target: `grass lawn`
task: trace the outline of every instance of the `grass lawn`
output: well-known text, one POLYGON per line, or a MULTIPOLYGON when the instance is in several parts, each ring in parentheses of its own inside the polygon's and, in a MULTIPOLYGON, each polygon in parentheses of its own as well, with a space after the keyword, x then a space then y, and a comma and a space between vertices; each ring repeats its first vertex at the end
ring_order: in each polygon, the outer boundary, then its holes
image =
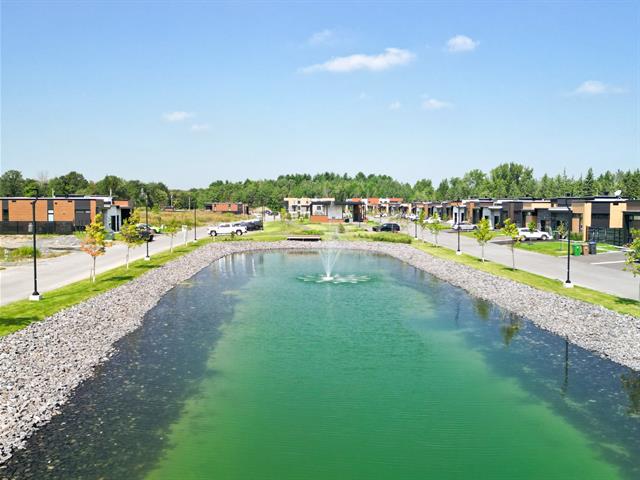
MULTIPOLYGON (((523 241, 516 245, 516 248, 553 256, 566 256, 567 250, 567 243, 562 241, 523 241)), ((603 243, 599 243, 597 246, 597 253, 604 253, 614 251, 619 251, 619 249, 611 245, 603 243)))
POLYGON ((113 269, 98 275, 95 284, 87 280, 77 282, 45 293, 40 301, 34 302, 27 300, 22 300, 0 307, 0 336, 5 335, 25 327, 32 322, 41 320, 63 309, 123 284, 139 276, 148 271, 161 266, 170 261, 196 249, 200 246, 210 242, 209 238, 199 240, 196 244, 192 243, 186 246, 177 246, 172 254, 168 251, 152 255, 151 261, 138 260, 131 263, 128 271, 124 266, 113 269))
POLYGON ((543 290, 548 291, 564 296, 603 306, 608 309, 640 318, 640 302, 631 299, 623 298, 577 286, 571 289, 566 289, 561 281, 552 279, 517 269, 513 270, 507 266, 490 262, 482 262, 479 258, 465 254, 456 255, 455 251, 442 247, 436 247, 431 244, 422 242, 413 242, 413 246, 434 256, 465 264, 477 269, 503 277, 543 290))
POLYGON ((567 252, 567 242, 553 241, 525 241, 519 242, 516 246, 517 249, 525 250, 553 256, 566 256, 567 252))
MULTIPOLYGON (((139 260, 131 263, 129 270, 119 267, 98 275, 95 285, 86 279, 46 293, 40 302, 20 301, 0 307, 0 336, 8 334, 53 314, 58 311, 125 283, 152 269, 156 268, 209 242, 234 241, 276 241, 283 240, 290 235, 319 234, 324 240, 337 239, 353 241, 363 241, 375 239, 373 234, 367 233, 356 225, 345 224, 345 233, 338 234, 338 224, 310 224, 295 222, 277 222, 269 222, 263 231, 254 232, 232 239, 228 236, 213 238, 208 237, 186 246, 176 246, 173 253, 165 252, 153 255, 151 261, 139 260)), ((490 262, 482 262, 479 258, 464 254, 459 256, 452 250, 420 241, 412 241, 411 246, 437 257, 461 263, 483 271, 514 280, 539 289, 556 293, 560 295, 600 305, 615 311, 632 315, 640 318, 640 302, 611 295, 580 287, 569 289, 564 288, 562 282, 519 270, 514 271, 506 266, 490 262)), ((542 245, 553 242, 537 242, 542 245)))

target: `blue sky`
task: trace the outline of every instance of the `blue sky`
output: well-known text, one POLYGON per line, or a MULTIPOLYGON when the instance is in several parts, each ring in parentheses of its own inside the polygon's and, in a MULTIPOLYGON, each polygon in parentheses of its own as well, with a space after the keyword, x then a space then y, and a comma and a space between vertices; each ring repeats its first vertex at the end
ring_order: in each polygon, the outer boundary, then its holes
POLYGON ((385 173, 407 181, 460 175, 472 168, 489 169, 501 162, 516 161, 533 167, 536 174, 596 170, 637 168, 640 164, 640 116, 639 111, 640 7, 638 2, 466 2, 321 4, 177 2, 66 2, 2 3, 2 171, 17 167, 29 177, 46 170, 51 177, 75 169, 96 180, 109 173, 149 181, 162 181, 175 188, 207 185, 215 179, 273 178, 282 173, 314 173, 323 171, 385 173))

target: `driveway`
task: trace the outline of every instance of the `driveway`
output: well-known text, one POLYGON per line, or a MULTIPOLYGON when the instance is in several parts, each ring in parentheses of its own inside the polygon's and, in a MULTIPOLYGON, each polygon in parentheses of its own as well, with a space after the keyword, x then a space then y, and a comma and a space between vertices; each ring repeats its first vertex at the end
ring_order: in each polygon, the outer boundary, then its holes
MULTIPOLYGON (((46 292, 89 277, 90 258, 85 252, 74 252, 67 255, 38 262, 38 289, 41 294, 46 292)), ((0 305, 27 298, 33 292, 33 264, 29 263, 24 265, 8 267, 0 272, 0 305)), ((96 263, 97 274, 125 264, 126 245, 119 243, 107 249, 105 255, 99 257, 96 263)), ((149 242, 149 253, 152 255, 169 249, 171 239, 166 235, 157 235, 153 242, 149 242)), ((143 258, 147 252, 144 244, 131 250, 131 261, 143 258)), ((197 238, 204 238, 207 234, 207 227, 198 227, 197 232, 197 238)), ((179 232, 174 238, 174 246, 183 243, 183 235, 179 232)), ((188 231, 188 240, 193 240, 193 231, 188 231)))
MULTIPOLYGON (((623 270, 624 264, 624 255, 620 252, 604 253, 590 256, 572 257, 570 269, 572 283, 595 290, 626 298, 638 299, 638 285, 640 278, 634 278, 631 273, 623 270)), ((566 281, 567 261, 566 257, 555 257, 538 253, 520 250, 516 250, 515 255, 516 268, 546 277, 566 281)), ((485 258, 493 262, 512 266, 511 248, 507 245, 489 243, 485 248, 485 258)), ((481 257, 481 249, 475 240, 460 234, 460 243, 462 251, 477 257, 481 257)), ((457 246, 457 234, 452 231, 444 231, 439 234, 439 244, 455 250, 457 246)), ((432 242, 432 235, 427 231, 422 232, 418 229, 423 239, 432 242)), ((414 225, 403 226, 405 232, 413 236, 415 232, 414 225)))

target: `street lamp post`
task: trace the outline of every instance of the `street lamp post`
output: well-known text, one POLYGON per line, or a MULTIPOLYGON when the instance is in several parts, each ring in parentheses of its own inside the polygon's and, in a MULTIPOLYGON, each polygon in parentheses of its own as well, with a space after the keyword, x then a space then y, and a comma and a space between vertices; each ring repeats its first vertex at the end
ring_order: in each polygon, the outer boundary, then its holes
POLYGON ((565 204, 567 208, 568 212, 568 216, 567 241, 568 246, 567 249, 567 277, 563 287, 572 289, 573 285, 570 279, 570 269, 571 247, 571 234, 572 214, 572 210, 569 204, 568 193, 565 199, 565 204))
POLYGON ((457 246, 456 255, 461 255, 462 253, 460 247, 460 229, 461 231, 460 224, 460 204, 461 200, 459 198, 457 202, 458 203, 457 208, 456 222, 457 230, 457 246))
POLYGON ((144 258, 145 262, 150 260, 149 249, 149 245, 150 231, 148 215, 148 195, 144 188, 140 190, 142 195, 143 194, 145 198, 145 223, 146 239, 145 237, 146 243, 146 255, 144 258))
POLYGON ((194 211, 193 209, 194 215, 194 242, 198 241, 197 240, 197 236, 196 232, 197 226, 197 217, 196 219, 197 211, 197 203, 195 197, 194 200, 194 211))
POLYGON ((37 260, 36 237, 37 233, 36 222, 36 203, 38 199, 38 194, 36 193, 35 199, 31 202, 32 208, 32 227, 33 249, 33 276, 34 286, 33 293, 30 295, 29 300, 34 301, 38 301, 42 298, 38 291, 37 284, 37 260))

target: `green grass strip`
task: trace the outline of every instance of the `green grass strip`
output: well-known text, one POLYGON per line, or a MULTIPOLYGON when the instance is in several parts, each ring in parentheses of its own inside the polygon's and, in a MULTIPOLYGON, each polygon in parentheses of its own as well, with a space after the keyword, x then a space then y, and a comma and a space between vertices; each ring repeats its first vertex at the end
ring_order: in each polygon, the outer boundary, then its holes
MULTIPOLYGON (((150 262, 142 259, 131 262, 128 271, 125 266, 115 268, 97 275, 95 284, 88 280, 82 280, 54 290, 44 293, 41 300, 37 302, 26 300, 17 301, 0 307, 0 336, 6 335, 23 328, 35 321, 41 320, 59 311, 126 283, 147 272, 163 265, 210 242, 209 237, 190 244, 175 247, 173 252, 166 251, 152 255, 150 262)), ((87 265, 89 265, 89 259, 87 255, 87 265)))
POLYGON ((522 283, 541 290, 555 293, 562 296, 571 298, 594 304, 601 305, 611 310, 640 318, 640 302, 631 299, 620 297, 578 286, 571 289, 565 288, 562 281, 549 278, 521 270, 513 270, 508 266, 487 261, 483 262, 477 257, 465 254, 456 255, 455 251, 444 247, 436 247, 431 244, 423 242, 413 242, 413 247, 439 258, 453 261, 502 277, 522 283))
MULTIPOLYGON (((40 302, 19 301, 0 307, 0 336, 8 334, 25 327, 34 321, 41 320, 63 309, 123 284, 145 273, 212 241, 219 242, 233 240, 229 237, 203 238, 195 244, 176 247, 173 253, 167 251, 153 255, 151 261, 138 260, 130 264, 129 271, 124 267, 118 267, 98 275, 95 285, 88 280, 77 282, 46 293, 40 302)), ((492 262, 482 262, 479 258, 466 254, 456 255, 454 250, 443 247, 437 247, 426 242, 414 241, 411 246, 436 257, 461 263, 480 270, 525 284, 541 290, 599 305, 614 311, 640 318, 640 302, 577 286, 572 289, 566 289, 561 281, 552 279, 492 262)), ((236 237, 233 241, 283 241, 289 235, 300 234, 302 230, 316 229, 317 225, 289 225, 285 222, 272 222, 265 231, 252 233, 248 236, 236 237)), ((354 226, 347 229, 346 234, 339 234, 339 240, 365 241, 369 239, 354 226)), ((322 238, 328 240, 336 237, 335 226, 323 226, 327 232, 322 238)))

